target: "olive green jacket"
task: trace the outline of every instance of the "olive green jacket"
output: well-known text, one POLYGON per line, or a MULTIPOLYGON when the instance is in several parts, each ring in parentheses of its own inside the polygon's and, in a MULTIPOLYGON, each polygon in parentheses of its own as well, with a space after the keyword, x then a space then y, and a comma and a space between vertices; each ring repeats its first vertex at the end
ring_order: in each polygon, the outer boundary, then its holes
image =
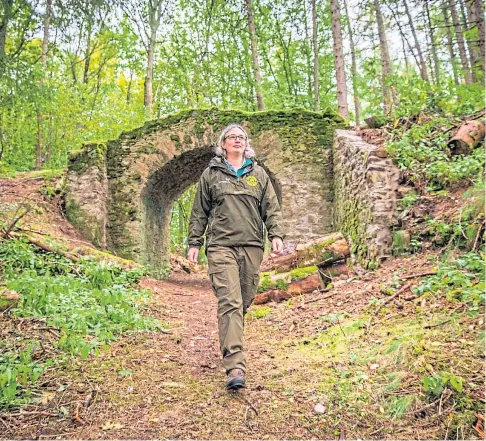
POLYGON ((237 176, 224 162, 221 157, 216 157, 211 160, 208 168, 203 172, 199 182, 190 218, 188 243, 190 247, 200 248, 204 243, 203 236, 206 231, 206 248, 213 246, 258 246, 264 248, 264 223, 267 229, 269 240, 278 237, 283 239, 284 235, 281 229, 281 210, 272 184, 265 170, 257 164, 254 158, 245 168, 241 177, 237 176))

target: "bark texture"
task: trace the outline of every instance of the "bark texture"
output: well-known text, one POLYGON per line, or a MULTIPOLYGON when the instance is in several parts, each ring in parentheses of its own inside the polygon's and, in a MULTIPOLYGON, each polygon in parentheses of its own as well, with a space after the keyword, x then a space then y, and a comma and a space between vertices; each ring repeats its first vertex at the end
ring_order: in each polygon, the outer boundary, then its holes
POLYGON ((254 17, 251 0, 246 0, 247 17, 248 21, 248 25, 250 36, 250 40, 252 56, 252 63, 254 75, 255 83, 256 95, 257 103, 257 107, 259 111, 264 111, 264 104, 263 97, 261 89, 261 85, 262 81, 258 57, 258 50, 256 38, 256 33, 254 17))
POLYGON ((342 30, 341 26, 339 5, 337 0, 330 0, 332 23, 333 47, 334 55, 337 90, 338 112, 345 120, 349 119, 349 113, 347 101, 347 90, 346 79, 342 38, 342 30))
POLYGON ((382 78, 381 76, 384 104, 384 110, 385 114, 389 114, 391 112, 393 105, 393 97, 391 87, 389 81, 392 74, 392 70, 385 30, 385 28, 379 0, 374 0, 374 6, 379 37, 380 45, 380 50, 382 69, 382 78))
POLYGON ((454 26, 461 63, 464 73, 465 84, 471 84, 472 80, 471 74, 467 57, 463 33, 462 28, 460 24, 458 15, 455 4, 455 0, 449 0, 449 8, 451 13, 452 21, 454 26))
POLYGON ((426 63, 420 46, 411 14, 406 0, 403 0, 404 7, 409 21, 409 25, 411 30, 414 41, 415 47, 419 61, 421 76, 424 81, 429 82, 426 63))
POLYGON ((351 22, 348 9, 347 1, 343 0, 347 21, 347 28, 348 30, 352 64, 351 65, 352 76, 353 94, 353 98, 355 110, 355 115, 356 125, 359 126, 361 118, 360 114, 360 110, 359 97, 357 85, 357 74, 356 51, 354 41, 354 37, 351 25, 351 22))
POLYGON ((316 0, 312 0, 312 22, 313 32, 312 36, 314 56, 313 71, 313 85, 314 107, 314 111, 319 112, 320 108, 319 97, 319 55, 318 38, 317 19, 316 0))
POLYGON ((448 12, 448 8, 445 3, 442 7, 443 16, 444 16, 445 29, 447 37, 447 45, 449 54, 449 58, 452 68, 454 80, 455 84, 459 84, 459 80, 457 71, 455 51, 454 50, 453 41, 451 33, 449 17, 448 12))

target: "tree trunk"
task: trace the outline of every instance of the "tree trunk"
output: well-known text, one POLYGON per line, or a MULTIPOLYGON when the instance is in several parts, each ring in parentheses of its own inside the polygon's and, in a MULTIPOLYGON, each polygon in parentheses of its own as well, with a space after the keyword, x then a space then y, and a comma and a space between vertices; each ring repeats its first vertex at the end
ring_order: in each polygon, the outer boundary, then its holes
POLYGON ((3 7, 4 5, 3 15, 0 22, 0 58, 5 55, 5 47, 6 43, 7 29, 10 19, 12 18, 13 0, 3 0, 3 7))
POLYGON ((148 51, 147 52, 147 57, 146 74, 144 86, 144 105, 150 115, 152 114, 153 100, 153 90, 152 85, 154 58, 156 36, 153 27, 151 31, 148 51))
POLYGON ((478 74, 482 71, 484 72, 484 62, 481 56, 480 46, 479 41, 479 29, 478 32, 478 37, 475 36, 475 29, 478 29, 478 19, 476 15, 475 0, 471 0, 466 3, 467 9, 467 22, 466 29, 473 33, 473 37, 468 39, 470 54, 471 66, 473 81, 477 81, 478 74))
POLYGON ((456 59, 454 49, 453 41, 451 33, 448 12, 448 8, 446 4, 442 4, 442 10, 444 18, 445 27, 447 38, 447 43, 449 54, 450 61, 452 68, 454 80, 455 84, 459 84, 459 81, 457 71, 456 59))
POLYGON ((349 120, 349 113, 347 101, 347 90, 345 69, 343 48, 342 41, 342 33, 338 0, 330 0, 330 4, 332 20, 333 49, 334 55, 337 90, 338 114, 346 120, 349 120))
POLYGON ((298 267, 305 267, 324 263, 329 264, 336 261, 344 259, 351 254, 345 237, 340 233, 332 233, 313 240, 305 244, 300 245, 293 251, 284 255, 277 255, 275 258, 271 255, 264 260, 261 265, 260 270, 264 272, 275 270, 279 272, 286 272, 298 267))
POLYGON ((402 47, 403 57, 404 57, 405 67, 407 75, 408 76, 410 70, 410 66, 409 63, 406 49, 406 45, 404 37, 402 33, 400 33, 402 47))
POLYGON ((429 81, 427 70, 427 67, 423 55, 418 39, 412 17, 411 16, 408 5, 406 0, 403 0, 404 7, 409 21, 409 25, 414 39, 414 42, 420 64, 420 70, 422 79, 426 82, 430 82, 429 81))
POLYGON ((264 111, 264 104, 262 92, 261 87, 262 82, 258 58, 258 50, 257 46, 255 25, 254 20, 254 16, 251 3, 251 0, 245 0, 246 2, 248 25, 250 36, 250 40, 252 56, 252 63, 254 75, 256 94, 257 103, 257 107, 259 111, 264 111))
POLYGON ((484 15, 483 0, 475 0, 476 23, 477 23, 479 38, 479 47, 481 56, 483 72, 485 72, 486 55, 485 50, 485 22, 484 15))
POLYGON ((430 34, 431 47, 433 63, 434 69, 433 70, 436 84, 439 85, 440 83, 440 63, 436 47, 436 40, 433 26, 431 21, 430 14, 429 4, 428 0, 424 0, 427 20, 429 34, 430 34))
POLYGON ((466 52, 464 40, 463 31, 460 25, 459 19, 455 5, 455 0, 449 0, 449 7, 456 35, 460 58, 462 67, 464 71, 465 84, 471 84, 472 80, 466 52))
POLYGON ((477 40, 467 33, 475 24, 468 25, 468 19, 467 19, 465 6, 463 0, 459 0, 458 4, 459 10, 459 18, 461 27, 464 32, 466 32, 465 36, 465 42, 467 46, 467 51, 469 56, 468 61, 470 68, 472 82, 477 82, 476 68, 477 64, 476 57, 479 57, 479 49, 477 40))
POLYGON ((380 43, 380 49, 382 69, 382 84, 384 103, 384 113, 387 115, 391 113, 393 105, 393 99, 391 87, 389 83, 392 73, 391 61, 390 59, 383 18, 380 6, 379 0, 374 0, 374 6, 377 24, 380 43))
POLYGON ((318 42, 317 19, 316 0, 311 0, 312 14, 312 24, 313 32, 312 36, 314 56, 313 69, 313 85, 314 107, 314 112, 320 112, 319 93, 319 51, 318 42))
POLYGON ((351 25, 347 2, 348 1, 344 0, 343 5, 345 9, 348 34, 349 34, 349 40, 351 55, 351 59, 352 63, 351 65, 352 77, 353 95, 355 111, 355 115, 356 125, 359 126, 360 122, 360 112, 359 97, 357 85, 357 71, 356 54, 356 50, 354 42, 354 37, 351 25))
MULTIPOLYGON (((44 89, 44 81, 47 69, 47 61, 49 37, 49 28, 52 11, 52 0, 46 0, 46 9, 44 18, 43 37, 41 53, 41 67, 42 71, 40 81, 40 89, 44 89)), ((37 120, 38 128, 37 135, 36 152, 35 169, 40 170, 42 166, 43 148, 43 126, 44 116, 42 112, 38 110, 37 115, 37 120)), ((41 101, 40 105, 42 105, 41 101)))

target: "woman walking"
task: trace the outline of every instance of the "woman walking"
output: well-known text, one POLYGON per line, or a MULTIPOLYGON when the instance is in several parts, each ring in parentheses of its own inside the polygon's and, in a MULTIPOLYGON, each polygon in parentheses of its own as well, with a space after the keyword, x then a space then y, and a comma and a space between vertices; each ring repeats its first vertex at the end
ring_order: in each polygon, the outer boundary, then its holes
POLYGON ((219 338, 224 367, 228 378, 226 385, 229 390, 238 389, 245 386, 246 359, 243 349, 243 335, 244 317, 254 298, 259 284, 259 268, 262 260, 265 241, 263 224, 265 225, 272 245, 272 252, 279 254, 283 248, 283 233, 280 227, 281 221, 281 210, 272 184, 264 169, 258 165, 254 159, 254 152, 249 143, 248 135, 241 126, 234 124, 227 127, 222 131, 216 150, 216 157, 212 159, 200 178, 190 220, 188 241, 190 248, 187 256, 191 262, 197 263, 199 250, 204 243, 203 236, 206 232, 206 251, 209 267, 209 275, 213 290, 218 300, 218 318, 219 338))

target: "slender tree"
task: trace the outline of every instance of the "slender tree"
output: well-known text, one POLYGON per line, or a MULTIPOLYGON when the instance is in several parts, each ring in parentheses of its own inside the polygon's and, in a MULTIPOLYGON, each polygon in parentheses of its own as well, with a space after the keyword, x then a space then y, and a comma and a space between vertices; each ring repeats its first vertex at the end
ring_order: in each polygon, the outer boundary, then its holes
POLYGON ((257 103, 257 107, 259 111, 264 111, 264 103, 261 84, 262 82, 260 69, 259 64, 258 55, 258 51, 256 37, 256 33, 254 17, 251 0, 246 0, 246 5, 247 15, 252 57, 252 62, 254 75, 256 94, 257 103))
POLYGON ((384 103, 384 110, 385 114, 390 114, 393 106, 393 94, 392 89, 389 83, 392 75, 392 67, 388 48, 383 17, 379 0, 373 0, 374 7, 378 31, 380 43, 380 49, 382 69, 382 74, 381 78, 382 84, 384 103))
POLYGON ((409 21, 409 25, 411 30, 415 45, 416 52, 419 59, 421 76, 424 81, 427 82, 429 81, 426 64, 424 58, 419 42, 413 20, 406 0, 403 0, 403 3, 405 10, 407 16, 409 21))
POLYGON ((456 59, 451 31, 447 5, 445 3, 442 5, 442 9, 444 20, 447 39, 447 46, 449 54, 449 58, 451 65, 455 84, 459 84, 459 80, 457 70, 457 66, 456 59))
POLYGON ((485 48, 485 17, 483 4, 483 0, 475 0, 474 4, 475 8, 476 16, 476 21, 478 29, 479 39, 479 44, 483 69, 483 73, 485 69, 486 60, 485 62, 486 57, 485 48))
POLYGON ((430 46, 432 54, 433 64, 433 70, 436 84, 440 84, 440 63, 437 51, 436 44, 436 38, 434 30, 431 19, 429 4, 429 0, 424 0, 425 11, 427 20, 428 32, 430 36, 430 46))
POLYGON ((343 5, 345 9, 346 17, 347 29, 349 37, 350 50, 351 54, 351 70, 352 76, 353 96, 355 111, 355 117, 356 125, 360 125, 360 110, 359 95, 357 85, 357 72, 356 53, 356 49, 355 45, 353 32, 351 24, 351 19, 349 13, 348 7, 347 0, 343 0, 343 5))
POLYGON ((345 68, 342 40, 342 33, 338 0, 330 0, 331 15, 332 25, 333 45, 337 91, 338 112, 346 121, 349 117, 349 113, 347 101, 347 90, 345 68))
POLYGON ((319 96, 319 55, 318 36, 317 19, 317 15, 316 0, 311 0, 312 16, 312 24, 313 32, 312 36, 314 56, 313 65, 313 86, 314 106, 314 110, 318 113, 320 109, 319 96))
POLYGON ((456 35, 460 58, 462 67, 464 72, 464 76, 466 84, 470 84, 472 81, 470 69, 468 62, 464 40, 463 31, 460 24, 455 4, 455 0, 449 0, 449 7, 456 35))
POLYGON ((2 15, 0 21, 0 57, 4 57, 5 53, 6 40, 7 34, 7 30, 8 26, 13 14, 13 0, 1 0, 2 11, 2 15))
POLYGON ((152 116, 154 99, 153 88, 153 77, 155 50, 158 32, 161 25, 162 19, 166 14, 171 4, 171 0, 133 0, 122 3, 122 7, 137 28, 146 52, 146 74, 144 82, 144 105, 149 115, 152 116))
MULTIPOLYGON (((48 48, 49 40, 49 29, 52 11, 52 0, 46 0, 46 8, 44 16, 43 37, 41 55, 41 66, 42 72, 40 80, 40 89, 44 89, 44 80, 46 75, 47 67, 48 48)), ((36 170, 40 170, 42 166, 43 152, 43 126, 44 116, 42 112, 38 110, 37 117, 37 121, 38 127, 36 149, 36 155, 35 166, 36 170)))
POLYGON ((484 71, 484 61, 481 55, 479 40, 478 19, 476 12, 476 8, 475 1, 473 0, 466 3, 467 11, 466 28, 470 37, 467 39, 470 51, 471 70, 473 81, 477 81, 477 75, 481 70, 484 71))

